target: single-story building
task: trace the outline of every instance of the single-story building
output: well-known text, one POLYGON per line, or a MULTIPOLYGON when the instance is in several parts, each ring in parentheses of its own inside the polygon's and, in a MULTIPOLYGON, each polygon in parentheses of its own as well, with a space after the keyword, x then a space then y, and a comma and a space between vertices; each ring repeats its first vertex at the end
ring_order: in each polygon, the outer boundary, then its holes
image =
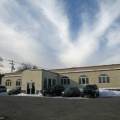
POLYGON ((53 85, 60 84, 66 87, 71 86, 83 87, 84 85, 89 84, 97 84, 99 88, 108 89, 113 89, 120 90, 120 64, 113 64, 111 65, 103 65, 97 66, 79 67, 70 68, 56 69, 48 70, 40 69, 26 70, 22 72, 10 73, 5 75, 2 79, 2 80, 1 84, 6 86, 8 90, 16 87, 21 87, 22 92, 30 94, 38 94, 43 88, 47 88, 53 85))

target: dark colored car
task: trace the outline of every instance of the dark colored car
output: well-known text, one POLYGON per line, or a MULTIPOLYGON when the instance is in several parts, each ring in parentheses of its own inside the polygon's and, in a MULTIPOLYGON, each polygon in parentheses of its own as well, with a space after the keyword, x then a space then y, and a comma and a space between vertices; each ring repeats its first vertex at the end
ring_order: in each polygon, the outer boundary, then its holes
POLYGON ((94 97, 99 97, 99 90, 97 85, 95 84, 91 85, 86 85, 83 91, 83 96, 86 97, 84 96, 88 97, 91 97, 96 98, 94 97))
POLYGON ((17 87, 15 88, 14 88, 8 91, 8 95, 16 95, 20 93, 21 91, 22 90, 18 87, 17 87))
POLYGON ((81 93, 78 87, 68 87, 70 88, 66 88, 62 93, 62 96, 65 97, 77 97, 81 96, 81 93))
POLYGON ((45 96, 61 96, 62 94, 62 90, 63 92, 65 88, 63 86, 59 85, 54 85, 56 86, 52 86, 48 88, 41 90, 42 95, 45 96))
POLYGON ((7 92, 7 88, 5 86, 1 85, 0 86, 0 93, 5 92, 7 92))

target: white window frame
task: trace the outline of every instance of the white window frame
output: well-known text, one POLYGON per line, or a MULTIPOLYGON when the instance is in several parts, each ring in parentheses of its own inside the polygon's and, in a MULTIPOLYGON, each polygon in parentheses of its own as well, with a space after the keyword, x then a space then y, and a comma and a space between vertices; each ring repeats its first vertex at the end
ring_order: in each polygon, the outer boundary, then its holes
POLYGON ((11 86, 11 80, 9 78, 7 81, 6 79, 5 85, 7 86, 11 86))
POLYGON ((99 83, 110 83, 110 77, 109 76, 105 74, 101 74, 100 76, 99 74, 99 83))
POLYGON ((89 84, 89 78, 87 76, 83 75, 81 76, 80 76, 79 80, 79 84, 89 84))

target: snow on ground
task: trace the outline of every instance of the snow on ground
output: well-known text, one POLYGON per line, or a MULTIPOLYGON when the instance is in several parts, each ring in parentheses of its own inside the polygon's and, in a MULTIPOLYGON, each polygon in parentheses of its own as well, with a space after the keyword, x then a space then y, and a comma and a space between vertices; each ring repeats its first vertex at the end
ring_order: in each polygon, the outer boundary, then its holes
MULTIPOLYGON (((120 91, 115 91, 109 90, 99 89, 100 95, 100 97, 115 97, 120 96, 120 91)), ((33 97, 43 97, 45 96, 41 96, 43 95, 39 93, 39 94, 30 95, 30 94, 21 93, 17 95, 14 96, 26 96, 30 97, 28 96, 33 97)), ((85 99, 87 98, 77 97, 63 97, 66 99, 85 99)), ((9 94, 6 92, 2 92, 4 93, 0 93, 0 96, 4 96, 9 94)), ((60 96, 56 97, 51 97, 54 98, 64 98, 60 96)), ((45 97, 47 98, 52 98, 50 97, 45 97)))
POLYGON ((26 96, 39 97, 43 97, 43 95, 39 93, 40 94, 29 94, 21 93, 15 96, 26 96))
POLYGON ((111 97, 120 96, 120 91, 114 91, 116 90, 112 91, 114 90, 109 90, 99 89, 100 95, 100 97, 111 97))
MULTIPOLYGON (((100 95, 100 97, 113 97, 120 96, 120 91, 115 91, 109 90, 99 89, 100 95)), ((39 97, 45 97, 41 95, 43 94, 34 95, 30 95, 23 93, 16 95, 19 96, 26 96, 39 97)), ((70 99, 84 99, 81 97, 65 97, 64 98, 70 99)), ((60 97, 62 96, 57 96, 59 97, 52 97, 53 98, 63 98, 63 97, 60 97)), ((50 98, 50 97, 46 97, 46 98, 50 98)))

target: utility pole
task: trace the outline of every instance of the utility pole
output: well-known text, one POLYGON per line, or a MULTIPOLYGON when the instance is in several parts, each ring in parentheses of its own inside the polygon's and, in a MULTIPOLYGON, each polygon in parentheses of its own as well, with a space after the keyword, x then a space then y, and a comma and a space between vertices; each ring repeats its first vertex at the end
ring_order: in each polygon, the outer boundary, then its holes
POLYGON ((14 65, 15 65, 13 60, 8 60, 11 62, 8 64, 11 64, 11 72, 12 74, 13 70, 15 70, 14 65))

